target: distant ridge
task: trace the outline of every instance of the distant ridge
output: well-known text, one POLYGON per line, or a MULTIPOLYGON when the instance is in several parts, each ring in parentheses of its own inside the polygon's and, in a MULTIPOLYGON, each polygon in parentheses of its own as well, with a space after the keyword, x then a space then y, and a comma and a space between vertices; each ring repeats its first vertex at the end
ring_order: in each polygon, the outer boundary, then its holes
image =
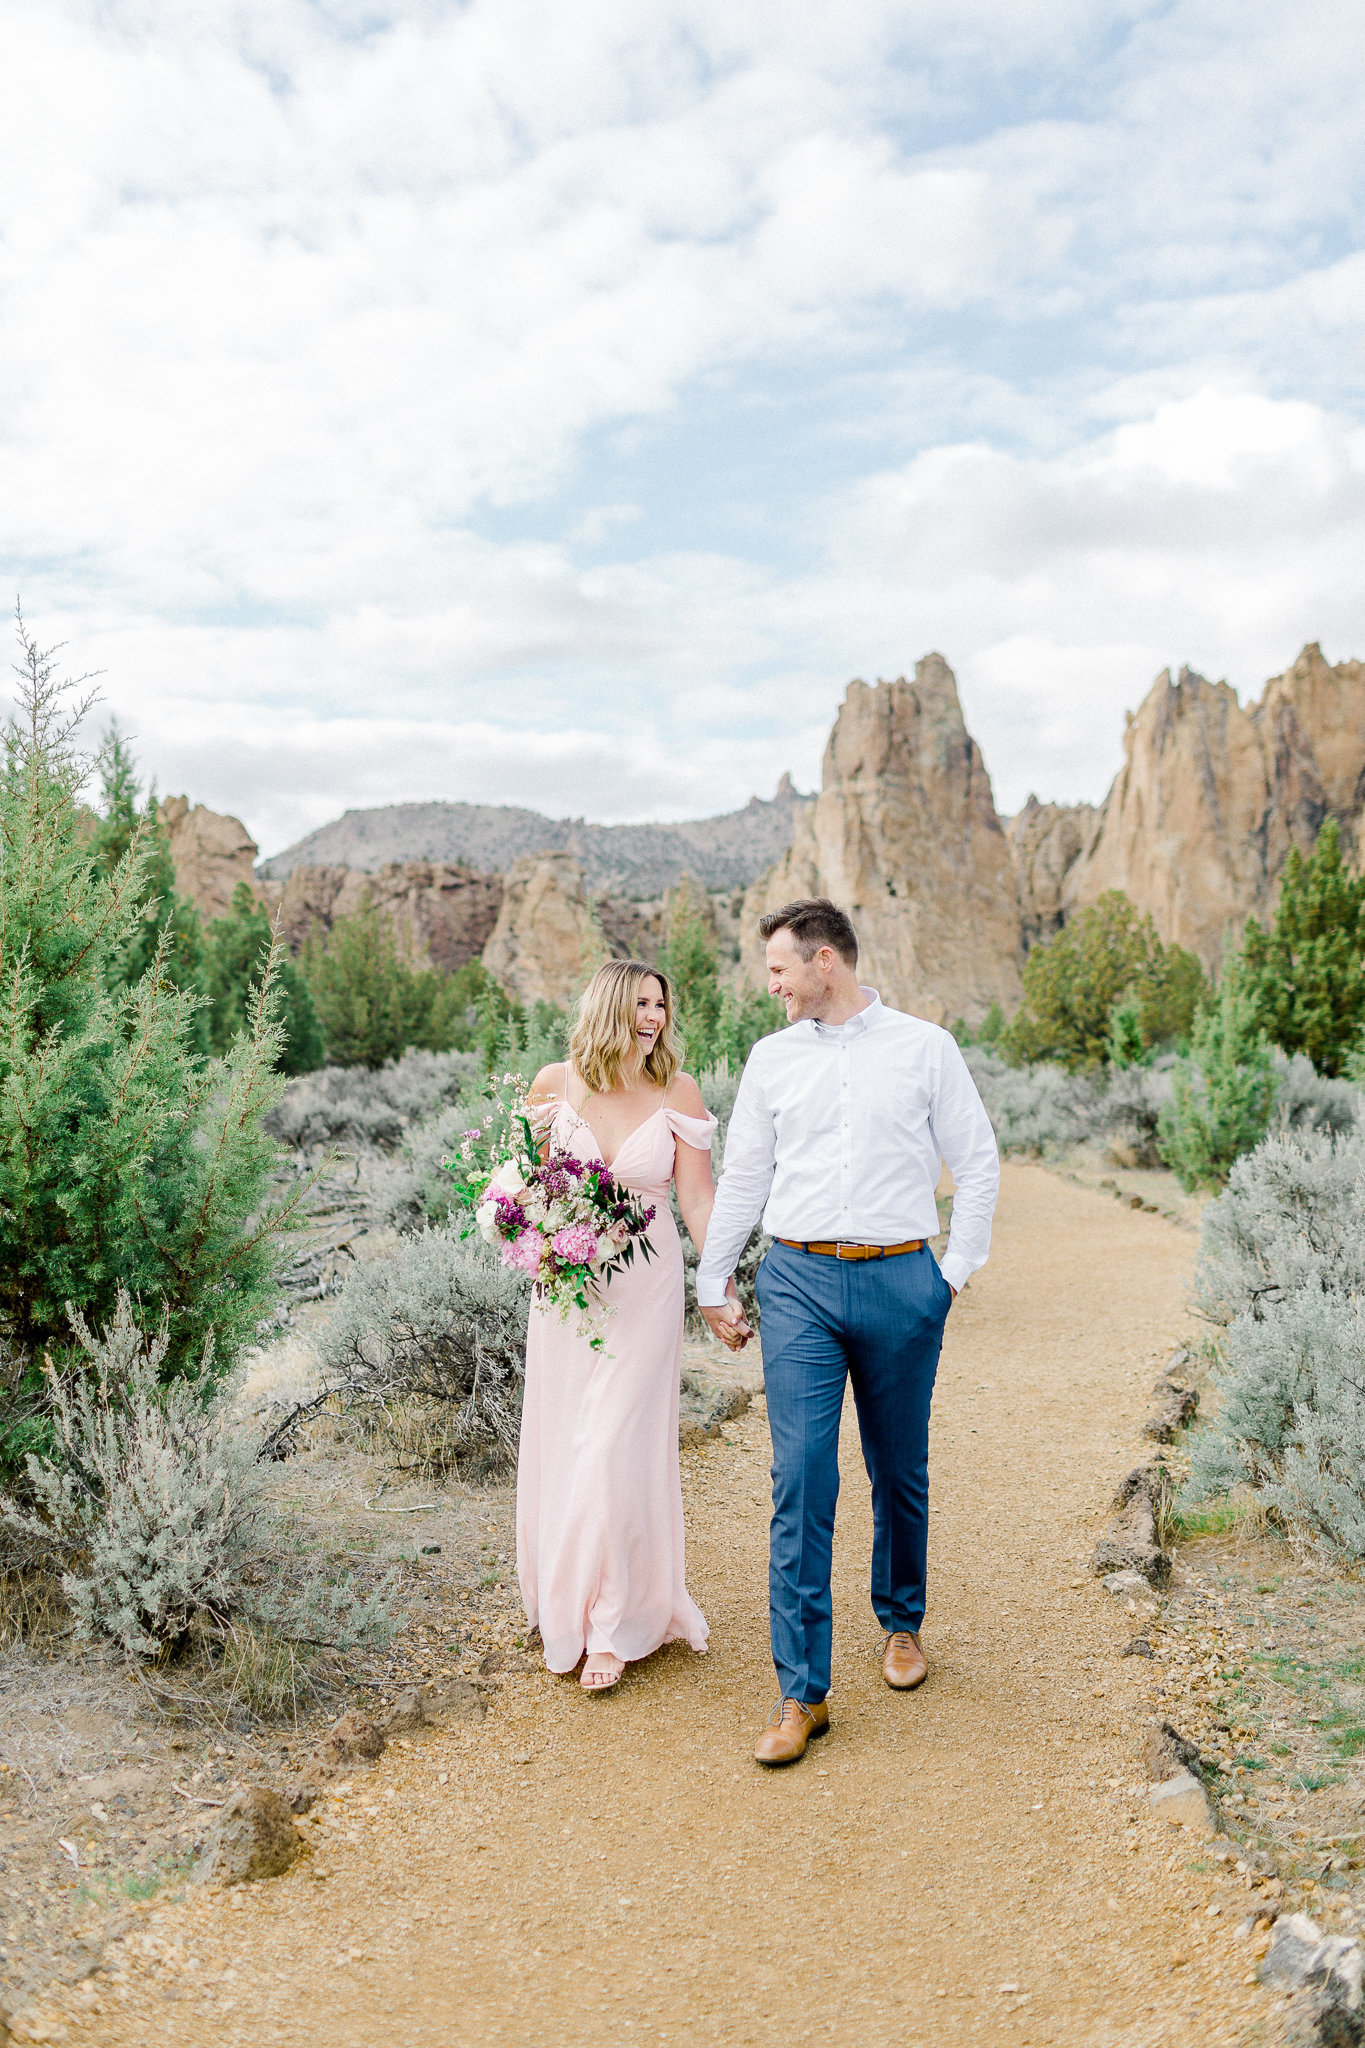
POLYGON ((261 878, 283 882, 299 865, 339 867, 375 873, 388 863, 418 861, 464 864, 484 872, 505 873, 520 855, 564 850, 582 862, 588 891, 641 900, 656 898, 688 872, 708 890, 747 887, 790 848, 798 816, 813 799, 795 791, 785 774, 772 801, 753 797, 743 809, 709 818, 668 824, 598 825, 579 819, 551 819, 528 809, 438 801, 349 811, 258 866, 261 878))

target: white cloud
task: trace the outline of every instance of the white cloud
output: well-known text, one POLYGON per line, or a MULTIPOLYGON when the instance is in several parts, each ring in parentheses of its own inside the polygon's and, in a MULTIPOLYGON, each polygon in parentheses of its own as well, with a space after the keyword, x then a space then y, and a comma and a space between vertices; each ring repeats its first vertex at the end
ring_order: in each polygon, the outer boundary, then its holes
POLYGON ((1351 390, 1365 258, 1354 246, 1365 145, 1355 113, 1365 66, 1365 17, 1213 0, 850 0, 848 7, 684 0, 645 12, 623 0, 419 0, 397 18, 299 0, 24 7, 0 0, 7 63, 0 89, 0 566, 42 631, 108 671, 108 691, 162 782, 245 814, 268 848, 351 802, 490 794, 608 817, 704 810, 739 801, 788 765, 808 781, 847 676, 898 670, 935 643, 954 661, 1001 795, 1099 793, 1117 758, 1121 711, 1164 660, 1187 657, 1253 686, 1310 635, 1364 650, 1360 424, 1351 390), (650 451, 666 435, 697 505, 681 540, 650 451))

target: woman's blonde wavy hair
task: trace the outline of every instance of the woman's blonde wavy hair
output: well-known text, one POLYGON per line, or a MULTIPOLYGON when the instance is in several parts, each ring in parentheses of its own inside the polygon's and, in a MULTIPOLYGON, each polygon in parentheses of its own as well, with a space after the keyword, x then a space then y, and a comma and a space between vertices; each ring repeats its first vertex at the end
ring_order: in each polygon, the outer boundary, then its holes
POLYGON ((624 1083, 626 1060, 634 1049, 637 1002, 644 978, 653 977, 662 987, 665 1010, 664 1024, 644 1065, 645 1076, 665 1090, 681 1067, 685 1047, 676 1026, 672 993, 668 977, 657 968, 638 961, 613 959, 598 968, 578 1002, 569 1048, 572 1066, 593 1093, 607 1094, 624 1083))

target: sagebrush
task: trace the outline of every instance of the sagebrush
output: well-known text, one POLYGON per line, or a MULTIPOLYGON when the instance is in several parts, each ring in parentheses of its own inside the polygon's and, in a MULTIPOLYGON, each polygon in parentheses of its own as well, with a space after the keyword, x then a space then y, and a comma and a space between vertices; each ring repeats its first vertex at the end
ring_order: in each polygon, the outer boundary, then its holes
POLYGON ((1334 1554, 1365 1559, 1365 1134, 1358 1129, 1339 1137, 1305 1124, 1276 1132, 1233 1164, 1226 1191, 1205 1210, 1195 1284, 1195 1305, 1219 1329, 1216 1412, 1194 1440, 1182 1501, 1195 1504, 1244 1486, 1292 1532, 1334 1554))
POLYGON ((527 1282, 474 1239, 462 1240, 457 1231, 427 1227, 402 1239, 393 1254, 368 1261, 351 1273, 319 1338, 319 1357, 326 1380, 350 1405, 388 1415, 398 1404, 417 1400, 440 1410, 439 1444, 451 1459, 474 1457, 495 1463, 510 1461, 516 1454, 530 1289, 527 1282))
POLYGON ((54 1442, 51 1454, 27 1457, 27 1498, 0 1497, 0 1519, 35 1559, 58 1572, 80 1634, 112 1641, 130 1658, 155 1658, 183 1647, 195 1630, 223 1637, 241 1619, 279 1635, 342 1648, 388 1632, 385 1593, 359 1597, 345 1580, 330 1583, 316 1562, 302 1569, 297 1549, 284 1543, 254 1439, 231 1416, 232 1383, 214 1382, 209 1341, 197 1381, 164 1378, 169 1342, 166 1324, 150 1337, 138 1324, 126 1289, 119 1291, 114 1319, 98 1336, 75 1311, 72 1326, 83 1356, 79 1369, 66 1375, 49 1366, 54 1442))

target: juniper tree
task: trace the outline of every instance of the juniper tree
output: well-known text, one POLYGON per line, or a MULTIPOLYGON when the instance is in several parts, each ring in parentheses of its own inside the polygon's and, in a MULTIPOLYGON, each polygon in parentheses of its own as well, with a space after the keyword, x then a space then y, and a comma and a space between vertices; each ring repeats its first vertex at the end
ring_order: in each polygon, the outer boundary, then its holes
POLYGON ((1185 1038, 1206 985, 1198 959, 1180 947, 1162 945, 1150 915, 1141 916, 1123 891, 1111 890, 1074 917, 1054 939, 1033 948, 1023 968, 1024 1000, 1000 1043, 1009 1056, 1024 1060, 1057 1060, 1074 1072, 1098 1068, 1109 1056, 1111 1022, 1116 1006, 1129 997, 1137 1003, 1136 1032, 1142 1050, 1185 1038))
POLYGON ((1173 1100, 1161 1113, 1158 1135, 1161 1154, 1187 1190, 1224 1187, 1236 1158, 1259 1143, 1267 1129, 1275 1096, 1270 1046, 1258 1022, 1255 1000, 1235 959, 1228 962, 1216 999, 1203 1006, 1195 1023, 1190 1059, 1181 1062, 1173 1074, 1173 1100))
POLYGON ((355 914, 339 917, 325 936, 316 926, 303 952, 303 968, 325 1040, 328 1064, 377 1067, 413 1048, 435 1051, 451 1050, 467 1032, 469 983, 432 968, 415 968, 401 957, 391 926, 379 913, 367 889, 355 914))
MULTIPOLYGON (((208 994, 204 943, 197 906, 178 892, 169 836, 152 789, 144 796, 131 749, 116 727, 110 726, 99 761, 101 797, 89 844, 105 872, 113 872, 138 836, 144 861, 142 913, 125 948, 109 958, 108 974, 115 993, 136 985, 153 962, 164 932, 170 934, 165 963, 167 979, 198 998, 208 994)), ((202 1005, 193 1012, 195 1048, 207 1057, 211 1045, 207 1010, 202 1005)))
POLYGON ((1293 847, 1286 861, 1279 900, 1269 930, 1249 919, 1243 947, 1244 972, 1262 1030, 1284 1051, 1304 1053, 1322 1074, 1341 1074, 1365 1018, 1365 876, 1352 874, 1343 863, 1338 822, 1328 817, 1307 860, 1293 847))
POLYGON ((698 1074, 710 1067, 728 1063, 738 1074, 756 1040, 783 1026, 787 1020, 780 1004, 763 990, 722 987, 717 944, 703 901, 690 877, 685 877, 670 909, 667 939, 659 953, 659 966, 669 976, 676 1011, 684 1038, 689 1068, 698 1074))
POLYGON ((90 1319, 111 1319, 123 1286, 148 1330, 166 1320, 165 1376, 195 1375, 211 1330, 224 1369, 255 1326, 271 1294, 276 1239, 290 1208, 267 1199, 275 1149, 260 1120, 286 1085, 274 1068, 281 1042, 273 970, 254 997, 246 1026, 220 1064, 196 1054, 194 1026, 201 1000, 170 977, 171 934, 163 927, 149 965, 133 986, 121 986, 115 970, 146 921, 149 863, 145 819, 111 867, 91 858, 88 821, 78 798, 95 765, 78 746, 78 728, 88 709, 19 620, 18 701, 0 755, 0 1334, 7 1355, 0 1401, 0 1470, 46 1438, 44 1352, 60 1367, 70 1348, 70 1307, 90 1319))
MULTIPOLYGON (((212 921, 206 929, 206 979, 212 1006, 208 1025, 213 1049, 222 1054, 246 1023, 252 994, 259 987, 265 961, 271 956, 272 932, 267 912, 246 882, 237 884, 228 915, 212 921)), ((280 1001, 279 1020, 283 1036, 279 1070, 292 1077, 313 1071, 323 1065, 325 1046, 321 1027, 303 971, 286 955, 277 957, 276 970, 280 1001)))

